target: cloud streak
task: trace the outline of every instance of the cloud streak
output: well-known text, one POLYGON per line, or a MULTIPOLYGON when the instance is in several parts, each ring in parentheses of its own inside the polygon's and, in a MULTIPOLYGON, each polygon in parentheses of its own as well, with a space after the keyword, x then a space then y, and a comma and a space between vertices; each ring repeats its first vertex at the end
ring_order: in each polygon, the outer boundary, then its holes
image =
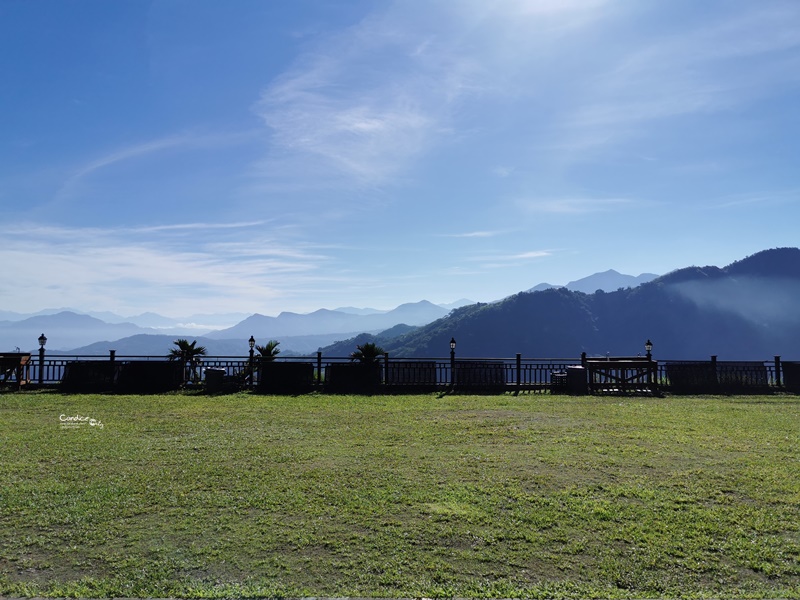
MULTIPOLYGON (((255 305, 268 306, 279 298, 284 301, 294 298, 310 286, 316 286, 332 279, 323 269, 331 257, 310 246, 286 247, 284 241, 259 235, 244 241, 219 241, 187 240, 182 236, 183 228, 80 229, 24 225, 0 228, 5 243, 0 251, 0 258, 8 267, 7 274, 15 283, 15 296, 26 298, 29 306, 38 306, 44 287, 48 297, 58 296, 60 303, 81 306, 96 305, 134 312, 159 309, 170 306, 175 316, 196 310, 213 312, 248 311, 255 305)), ((186 224, 188 230, 196 230, 200 224, 186 224)), ((230 224, 233 230, 242 224, 230 224)))
POLYGON ((250 141, 259 134, 255 131, 248 132, 232 132, 213 134, 181 133, 119 148, 87 163, 73 172, 62 184, 56 195, 56 199, 64 199, 76 193, 80 183, 95 174, 111 166, 144 158, 169 150, 177 149, 182 150, 213 149, 228 147, 250 141))

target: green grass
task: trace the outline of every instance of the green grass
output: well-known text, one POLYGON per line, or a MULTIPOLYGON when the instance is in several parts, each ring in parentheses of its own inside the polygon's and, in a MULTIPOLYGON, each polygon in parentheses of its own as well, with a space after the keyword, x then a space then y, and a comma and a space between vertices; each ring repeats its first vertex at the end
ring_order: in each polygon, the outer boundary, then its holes
POLYGON ((433 597, 800 597, 800 398, 794 396, 631 398, 512 396, 269 397, 249 395, 73 396, 46 392, 0 395, 0 595, 79 597, 275 597, 298 596, 433 597), (61 414, 91 417, 104 425, 61 428, 61 414))

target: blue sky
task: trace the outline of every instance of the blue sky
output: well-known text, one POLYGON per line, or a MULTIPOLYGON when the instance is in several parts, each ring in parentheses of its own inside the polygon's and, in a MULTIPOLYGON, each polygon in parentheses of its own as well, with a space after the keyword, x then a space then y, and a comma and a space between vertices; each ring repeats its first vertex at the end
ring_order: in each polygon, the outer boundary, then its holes
POLYGON ((798 245, 800 198, 800 2, 789 1, 417 0, 398 1, 4 0, 0 1, 0 309, 27 312, 62 306, 132 315, 150 310, 175 317, 200 312, 278 313, 350 306, 385 308, 423 299, 446 304, 461 298, 487 302, 545 282, 560 284, 611 268, 628 274, 663 273, 686 265, 724 265, 765 248, 798 245))

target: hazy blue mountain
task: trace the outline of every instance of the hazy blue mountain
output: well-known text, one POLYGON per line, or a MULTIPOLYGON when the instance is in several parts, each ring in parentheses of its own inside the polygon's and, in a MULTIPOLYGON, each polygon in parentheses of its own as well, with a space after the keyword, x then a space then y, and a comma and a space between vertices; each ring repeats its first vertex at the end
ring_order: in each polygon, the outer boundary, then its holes
MULTIPOLYGON (((246 342, 252 334, 259 340, 280 339, 283 353, 306 354, 315 353, 318 348, 356 335, 362 331, 378 332, 406 321, 423 324, 434 320, 447 313, 448 309, 423 301, 399 306, 395 310, 359 315, 322 309, 308 315, 287 312, 273 318, 254 315, 242 319, 243 315, 236 313, 216 315, 192 315, 179 320, 152 313, 145 313, 132 318, 139 322, 106 322, 92 316, 72 311, 46 312, 36 315, 23 315, 7 311, 1 314, 6 318, 0 321, 0 350, 14 350, 17 346, 26 351, 38 349, 37 338, 43 332, 48 338, 47 350, 51 352, 60 351, 72 354, 105 354, 112 348, 122 355, 160 355, 166 342, 168 348, 174 339, 182 338, 203 340, 211 352, 221 355, 240 355, 248 351, 246 342), (239 318, 236 327, 227 327, 227 331, 213 331, 223 323, 228 323, 239 318)), ((106 313, 111 318, 118 318, 112 313, 106 313)))
POLYGON ((280 313, 277 317, 272 317, 256 314, 249 317, 233 327, 209 333, 208 337, 213 339, 242 338, 248 339, 252 335, 259 339, 280 339, 285 336, 314 335, 334 333, 355 335, 364 332, 378 332, 398 324, 420 325, 428 323, 447 314, 449 310, 424 300, 419 302, 403 304, 388 312, 362 315, 322 309, 306 314, 287 312, 280 313))
POLYGON ((566 287, 547 283, 540 283, 526 291, 530 292, 541 291, 554 288, 566 287))
POLYGON ((30 313, 22 313, 11 311, 4 311, 0 310, 0 321, 22 321, 34 317, 52 315, 64 312, 72 312, 76 314, 86 314, 81 311, 69 308, 52 308, 30 313))
MULTIPOLYGON (((132 336, 110 341, 97 342, 65 351, 48 351, 53 354, 86 355, 106 355, 113 349, 118 357, 141 356, 166 356, 169 349, 173 347, 173 341, 182 337, 191 341, 197 340, 198 345, 205 346, 210 356, 246 357, 249 353, 248 338, 226 339, 213 339, 203 336, 173 336, 161 334, 138 334, 132 336)), ((297 336, 280 337, 281 356, 301 355, 310 356, 316 353, 319 348, 329 345, 343 338, 343 334, 325 334, 321 335, 297 336)), ((258 340, 259 344, 269 340, 258 340)))
POLYGON ((440 306, 448 310, 448 311, 457 308, 458 308, 476 303, 474 301, 463 298, 454 302, 442 304, 437 304, 440 306))
POLYGON ((6 348, 19 347, 25 351, 38 350, 38 337, 44 332, 48 340, 46 348, 54 350, 71 348, 88 344, 101 339, 115 339, 149 331, 129 323, 108 323, 87 315, 65 311, 55 314, 30 317, 19 321, 7 321, 0 323, 0 339, 6 348))
POLYGON ((588 294, 593 293, 598 290, 602 290, 606 292, 614 291, 621 288, 636 287, 642 284, 656 279, 658 275, 650 273, 646 273, 635 276, 622 274, 612 269, 603 272, 594 274, 578 280, 569 282, 566 286, 568 290, 583 292, 588 294))
POLYGON ((40 316, 51 316, 66 312, 81 315, 86 315, 102 321, 108 324, 119 324, 126 323, 136 325, 143 328, 166 329, 189 332, 208 331, 232 326, 247 317, 248 313, 197 314, 179 317, 168 317, 150 312, 126 317, 109 311, 84 311, 68 308, 47 309, 34 313, 22 313, 0 310, 0 321, 20 321, 40 316))
POLYGON ((553 288, 563 287, 571 291, 577 291, 589 294, 593 293, 598 290, 607 292, 616 290, 621 288, 634 287, 656 279, 658 275, 650 273, 644 273, 637 276, 628 275, 620 273, 612 269, 602 272, 593 274, 583 278, 570 282, 563 286, 559 286, 547 283, 541 283, 527 290, 531 292, 536 291, 541 291, 553 288))
POLYGON ((5 322, 17 321, 22 319, 27 318, 32 315, 23 315, 23 314, 11 311, 0 310, 0 323, 5 322))
MULTIPOLYGON (((107 355, 112 348, 119 357, 142 356, 167 356, 177 337, 161 334, 138 334, 111 341, 102 341, 60 352, 61 354, 80 355, 107 355)), ((213 354, 227 355, 229 349, 224 341, 215 347, 213 354)), ((186 338, 190 341, 197 340, 197 346, 206 346, 210 353, 209 344, 210 340, 200 337, 190 337, 186 338)), ((247 344, 239 341, 238 355, 246 355, 248 350, 247 344), (245 346, 243 353, 241 346, 245 346)))
POLYGON ((349 314, 358 315, 383 314, 382 313, 388 312, 388 311, 371 308, 342 307, 334 309, 336 312, 340 312, 349 314))
POLYGON ((725 267, 691 267, 673 272, 633 288, 588 294, 561 288, 521 293, 494 304, 478 304, 457 309, 447 316, 388 343, 384 347, 396 356, 447 356, 449 338, 456 337, 458 355, 469 357, 496 356, 512 357, 518 352, 529 357, 578 357, 582 351, 592 355, 636 355, 644 352, 644 341, 652 339, 656 358, 683 359, 704 359, 717 354, 721 360, 767 360, 778 354, 789 360, 800 360, 800 313, 797 300, 800 296, 800 248, 783 248, 762 252, 725 267))
POLYGON ((346 357, 356 350, 357 346, 367 343, 374 343, 381 347, 393 340, 403 335, 406 335, 418 328, 416 327, 400 324, 385 331, 375 334, 362 333, 354 337, 336 342, 320 349, 325 356, 342 357, 346 357))
POLYGON ((167 330, 177 333, 184 330, 188 334, 192 333, 199 334, 231 326, 249 316, 245 313, 197 314, 179 317, 168 317, 152 312, 147 312, 139 315, 128 317, 124 320, 142 327, 167 330))
POLYGON ((178 323, 175 319, 151 312, 146 312, 141 314, 129 317, 129 321, 139 326, 157 329, 158 328, 164 328, 175 327, 178 323))

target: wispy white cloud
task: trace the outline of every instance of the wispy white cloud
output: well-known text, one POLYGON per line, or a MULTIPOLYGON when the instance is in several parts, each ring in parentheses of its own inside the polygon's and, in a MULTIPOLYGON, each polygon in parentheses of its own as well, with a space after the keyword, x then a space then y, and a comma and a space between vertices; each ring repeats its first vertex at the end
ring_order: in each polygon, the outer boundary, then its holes
POLYGON ((513 255, 509 257, 512 260, 524 260, 541 258, 551 256, 553 251, 545 250, 541 250, 539 251, 531 251, 513 255))
POLYGON ((488 238, 497 236, 502 235, 506 231, 498 230, 484 230, 480 231, 473 231, 461 233, 447 234, 442 234, 441 237, 456 238, 488 238))
POLYGON ((468 258, 469 262, 478 263, 483 263, 483 267, 497 268, 515 266, 521 263, 533 261, 544 258, 550 257, 554 254, 554 250, 534 250, 517 253, 501 253, 493 252, 474 255, 468 258))
POLYGON ((713 210, 738 207, 747 207, 755 205, 770 207, 782 205, 793 204, 800 206, 800 189, 791 189, 787 190, 781 190, 744 193, 713 201, 704 207, 713 210))
POLYGON ((88 175, 93 172, 110 165, 123 161, 161 151, 165 149, 185 145, 190 142, 193 138, 181 135, 177 135, 130 146, 122 149, 116 150, 106 155, 92 161, 80 168, 77 172, 72 175, 71 180, 79 179, 88 175))
POLYGON ((247 131, 216 133, 181 133, 118 148, 87 162, 73 171, 63 183, 57 193, 56 198, 65 198, 75 193, 80 183, 96 173, 114 165, 143 158, 172 149, 196 149, 223 148, 249 141, 260 133, 255 131, 247 131))
POLYGON ((200 222, 194 223, 184 223, 155 226, 138 227, 132 228, 132 231, 143 232, 157 232, 180 231, 203 231, 238 229, 258 227, 264 225, 266 222, 262 220, 257 221, 230 223, 204 223, 200 222))
MULTIPOLYGON (((0 251, 0 260, 7 265, 6 275, 15 281, 15 297, 26 299, 30 306, 70 305, 115 307, 121 311, 161 310, 178 315, 197 311, 252 310, 254 306, 270 307, 277 299, 297 301, 297 295, 310 286, 322 285, 334 279, 325 269, 331 259, 329 255, 310 245, 287 246, 287 241, 262 235, 250 236, 244 241, 206 241, 202 238, 187 240, 181 228, 144 231, 140 228, 121 229, 47 227, 23 224, 16 227, 3 226, 0 231, 5 243, 0 251)), ((191 229, 199 224, 186 224, 191 229)))
MULTIPOLYGON (((292 175, 311 170, 324 177, 371 185, 384 183, 390 177, 402 174, 409 161, 416 160, 443 131, 446 119, 442 109, 443 93, 432 92, 422 81, 414 81, 414 76, 390 68, 383 73, 365 73, 365 84, 346 88, 345 81, 351 68, 362 71, 369 69, 353 57, 360 51, 354 50, 338 57, 311 57, 287 73, 265 91, 255 110, 272 132, 272 153, 265 165, 267 174, 275 174, 274 161, 282 162, 280 173, 287 173, 287 166, 295 169, 292 175)), ((352 45, 366 44, 360 35, 354 35, 352 45)))
MULTIPOLYGON (((472 110, 486 110, 464 106, 486 97, 505 98, 536 83, 525 83, 523 65, 532 54, 519 42, 538 39, 537 32, 553 26, 549 18, 559 18, 561 23, 585 23, 604 2, 597 0, 578 0, 567 2, 516 2, 489 4, 482 2, 430 2, 423 13, 410 9, 406 3, 388 4, 337 36, 321 40, 316 47, 297 59, 292 67, 268 85, 253 109, 272 132, 270 157, 261 166, 265 175, 314 172, 316 177, 339 177, 342 181, 379 185, 404 176, 411 166, 439 145, 469 133, 472 110)), ((511 171, 500 170, 496 174, 506 177, 511 171)))

